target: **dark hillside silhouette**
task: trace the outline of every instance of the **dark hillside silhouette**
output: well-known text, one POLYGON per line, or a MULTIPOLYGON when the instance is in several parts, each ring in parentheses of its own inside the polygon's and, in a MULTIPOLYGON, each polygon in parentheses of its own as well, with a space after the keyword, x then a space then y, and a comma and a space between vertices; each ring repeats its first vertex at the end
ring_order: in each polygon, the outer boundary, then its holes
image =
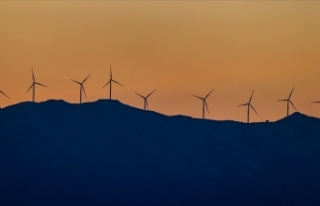
POLYGON ((170 117, 150 111, 146 111, 128 106, 114 100, 101 100, 92 103, 72 104, 61 101, 51 100, 41 103, 26 102, 0 109, 0 205, 155 205, 320 205, 320 199, 320 158, 320 120, 297 113, 275 122, 246 124, 241 122, 204 120, 179 115, 170 117))

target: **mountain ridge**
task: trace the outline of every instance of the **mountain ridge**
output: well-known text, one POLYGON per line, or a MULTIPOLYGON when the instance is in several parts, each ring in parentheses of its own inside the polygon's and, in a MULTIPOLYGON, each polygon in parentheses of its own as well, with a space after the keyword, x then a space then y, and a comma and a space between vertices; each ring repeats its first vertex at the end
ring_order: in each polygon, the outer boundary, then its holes
MULTIPOLYGON (((71 103, 61 99, 60 100, 50 99, 42 102, 30 102, 32 101, 21 102, 5 107, 0 110, 11 110, 11 108, 21 107, 24 105, 46 105, 46 106, 55 104, 80 106, 89 105, 95 104, 101 106, 101 104, 112 106, 119 105, 117 106, 124 108, 126 107, 143 111, 145 110, 138 108, 123 103, 118 100, 100 99, 96 101, 92 102, 85 102, 81 104, 75 103, 71 103)), ((197 120, 213 121, 222 122, 233 122, 246 123, 244 122, 233 120, 225 120, 205 119, 197 118, 180 114, 174 115, 167 115, 151 110, 147 110, 147 112, 155 113, 161 115, 168 117, 183 118, 189 118, 197 120)), ((299 112, 295 112, 288 116, 289 117, 284 117, 277 120, 268 122, 269 123, 281 121, 288 119, 295 118, 307 118, 318 119, 320 118, 309 116, 307 115, 299 112)), ((252 122, 249 124, 260 123, 265 123, 263 122, 252 122)))
POLYGON ((277 121, 247 124, 242 122, 228 121, 205 120, 182 116, 168 116, 151 111, 146 111, 122 104, 118 101, 102 100, 90 103, 72 104, 59 100, 50 100, 43 103, 20 103, 0 110, 0 180, 0 201, 5 205, 214 205, 317 205, 320 201, 318 194, 320 183, 320 139, 320 120, 298 113, 277 121))

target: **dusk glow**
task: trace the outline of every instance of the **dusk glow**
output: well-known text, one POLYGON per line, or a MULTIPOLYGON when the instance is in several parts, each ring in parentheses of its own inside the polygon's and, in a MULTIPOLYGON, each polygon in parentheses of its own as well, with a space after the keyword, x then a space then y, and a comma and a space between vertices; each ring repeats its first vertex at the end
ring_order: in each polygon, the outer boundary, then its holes
POLYGON ((286 98, 294 86, 295 87, 291 100, 299 112, 320 117, 320 105, 310 103, 320 100, 320 1, 163 1, 49 1, 0 1, 0 7, 0 49, 0 90, 11 98, 0 95, 0 107, 6 106, 32 100, 32 92, 26 93, 32 81, 31 67, 34 68, 35 79, 49 88, 37 87, 36 101, 41 102, 50 99, 60 99, 74 103, 79 103, 79 86, 69 79, 81 81, 91 74, 85 85, 87 99, 83 98, 83 102, 91 102, 100 99, 109 99, 109 86, 102 88, 110 78, 110 64, 114 79, 125 86, 112 85, 112 98, 135 107, 142 108, 142 100, 135 93, 146 95, 155 89, 157 90, 148 101, 150 110, 169 115, 178 114, 201 118, 202 110, 201 102, 192 95, 203 97, 214 88, 214 91, 206 100, 210 113, 204 114, 207 119, 229 119, 246 122, 247 109, 237 106, 247 101, 254 89, 252 104, 259 114, 250 114, 250 121, 275 120, 286 116, 286 104, 277 100, 286 98))

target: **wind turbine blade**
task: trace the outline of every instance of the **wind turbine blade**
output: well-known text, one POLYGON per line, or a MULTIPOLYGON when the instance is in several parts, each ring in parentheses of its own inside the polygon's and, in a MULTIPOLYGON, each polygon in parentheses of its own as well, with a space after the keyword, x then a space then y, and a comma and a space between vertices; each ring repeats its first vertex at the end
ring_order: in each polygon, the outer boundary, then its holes
POLYGON ((250 103, 250 106, 254 111, 258 116, 258 114, 257 112, 252 105, 250 103))
POLYGON ((206 99, 212 92, 213 91, 215 90, 213 89, 209 92, 211 93, 208 93, 204 99, 206 99))
POLYGON ((85 79, 82 83, 82 84, 90 77, 91 73, 85 78, 85 79))
POLYGON ((10 99, 4 92, 0 90, 0 94, 1 93, 9 99, 10 99))
POLYGON ((276 101, 279 101, 277 102, 282 101, 288 101, 288 99, 281 99, 276 101))
POLYGON ((81 85, 81 83, 72 79, 70 80, 76 83, 81 85))
POLYGON ((149 107, 148 102, 146 98, 145 102, 146 100, 146 108, 148 111, 149 107))
POLYGON ((28 93, 28 91, 34 86, 34 82, 27 91, 26 93, 28 93))
POLYGON ((110 79, 112 79, 112 72, 111 63, 110 66, 110 79))
POLYGON ((145 97, 147 98, 156 91, 156 89, 154 90, 149 94, 145 97))
POLYGON ((35 81, 35 76, 34 75, 33 68, 31 68, 32 72, 32 77, 34 83, 35 81))
POLYGON ((114 82, 123 87, 125 87, 123 85, 118 82, 114 80, 111 80, 114 82))
POLYGON ((84 86, 82 85, 81 84, 82 89, 84 92, 86 99, 87 97, 84 86))
POLYGON ((247 103, 238 105, 239 106, 247 106, 249 104, 247 103))
POLYGON ((143 98, 144 100, 145 98, 145 97, 135 92, 135 94, 136 94, 143 98))
POLYGON ((48 88, 49 87, 40 83, 35 82, 35 84, 48 88))
POLYGON ((202 98, 196 95, 193 95, 193 96, 202 100, 204 100, 204 98, 202 98))
POLYGON ((254 93, 254 89, 250 97, 249 102, 250 103, 253 95, 254 93))
POLYGON ((294 105, 291 101, 290 99, 289 101, 292 106, 293 106, 296 111, 297 111, 296 107, 294 105))
POLYGON ((312 101, 314 102, 310 102, 313 103, 320 103, 320 101, 312 101))
POLYGON ((112 80, 110 80, 109 79, 108 83, 103 86, 104 89, 111 81, 112 80))
POLYGON ((292 90, 293 91, 291 91, 288 99, 290 99, 291 96, 294 89, 294 86, 292 90))
POLYGON ((209 112, 209 111, 206 101, 204 99, 204 103, 206 107, 208 114, 209 112))

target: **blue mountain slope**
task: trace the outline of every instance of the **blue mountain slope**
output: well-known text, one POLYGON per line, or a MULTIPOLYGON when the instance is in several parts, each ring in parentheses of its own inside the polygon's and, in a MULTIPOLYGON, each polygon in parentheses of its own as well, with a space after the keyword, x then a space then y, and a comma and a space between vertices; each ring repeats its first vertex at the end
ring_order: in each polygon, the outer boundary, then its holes
POLYGON ((240 122, 203 120, 180 116, 170 117, 150 111, 144 111, 122 104, 117 101, 101 100, 80 105, 51 100, 43 103, 21 103, 0 110, 0 199, 1 205, 320 205, 320 175, 320 120, 297 113, 276 122, 245 124, 240 122))

